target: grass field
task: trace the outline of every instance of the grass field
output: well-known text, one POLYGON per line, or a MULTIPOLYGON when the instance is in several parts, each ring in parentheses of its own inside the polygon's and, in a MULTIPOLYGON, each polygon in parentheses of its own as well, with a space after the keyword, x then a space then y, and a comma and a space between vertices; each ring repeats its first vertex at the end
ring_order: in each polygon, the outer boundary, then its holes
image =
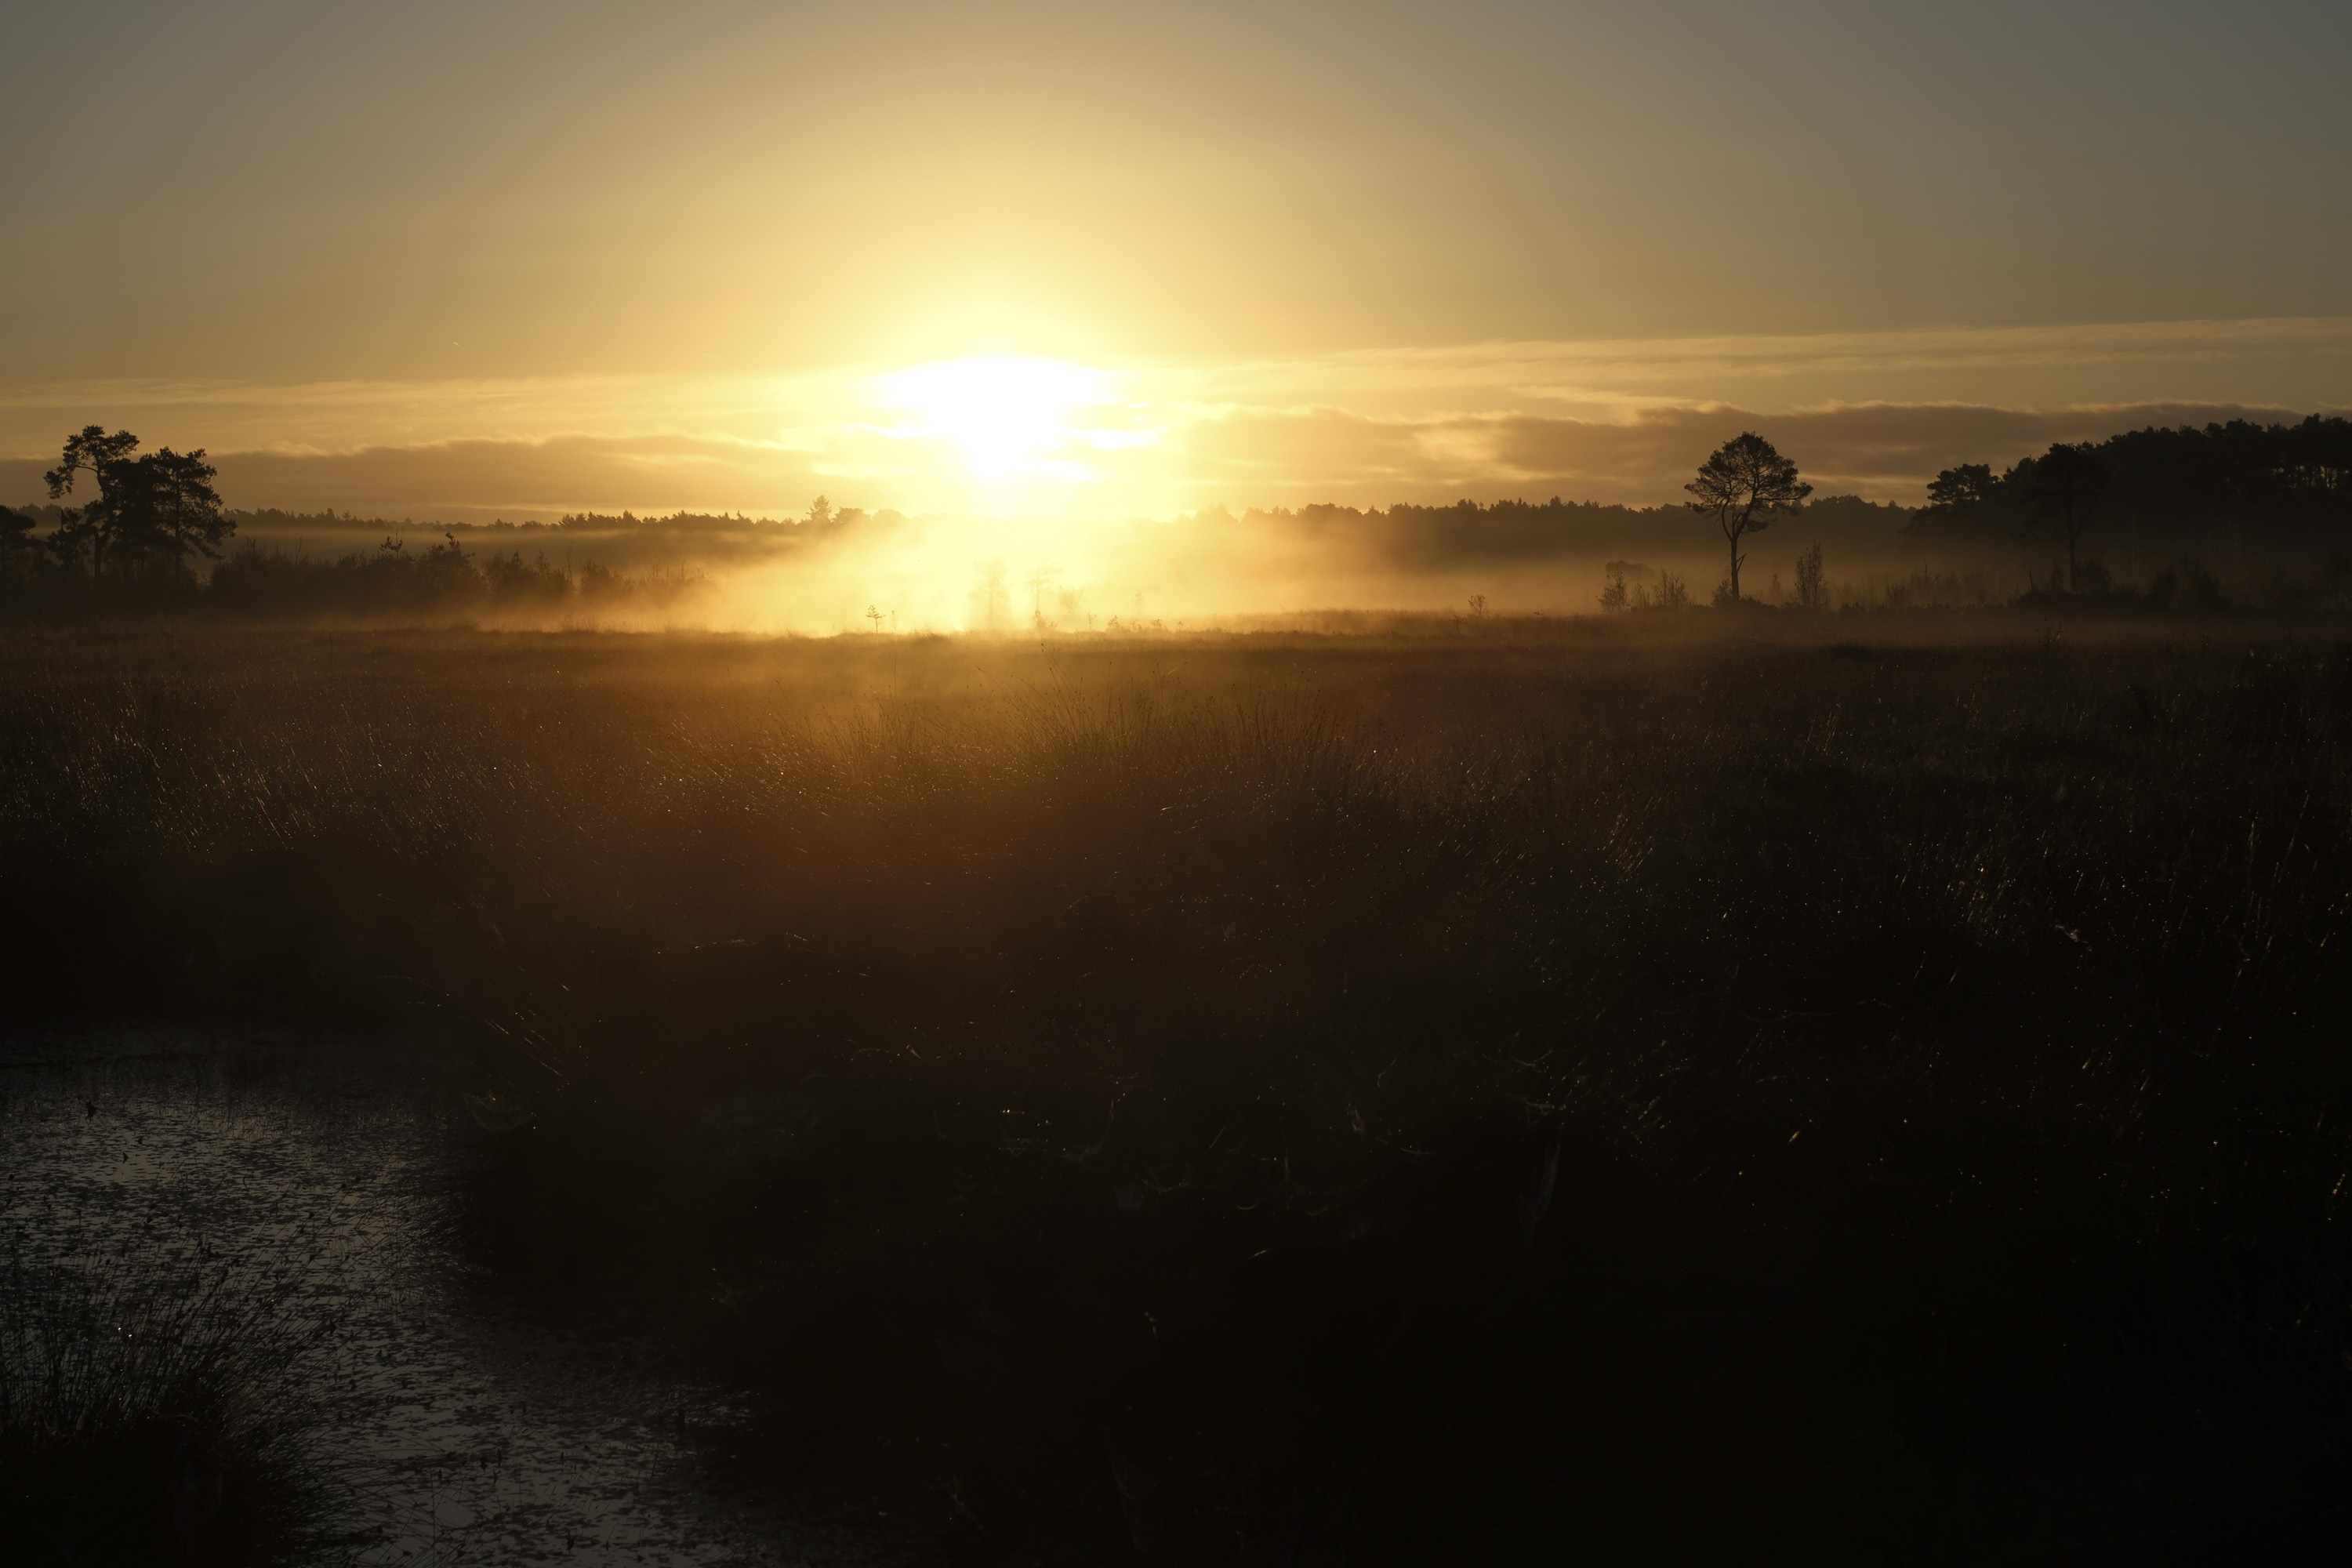
POLYGON ((2352 894, 2352 646, 2253 619, 2102 626, 1991 614, 1433 624, 1381 636, 1039 641, 196 631, 10 633, 0 646, 0 915, 21 1016, 404 1020, 467 1041, 493 1137, 474 1176, 469 1246, 542 1313, 579 1326, 655 1323, 752 1401, 717 1471, 836 1519, 874 1518, 969 1562, 2255 1561, 2321 1557, 2352 1541, 2352 1254, 2345 1243, 2352 1112, 2343 938, 2352 894))

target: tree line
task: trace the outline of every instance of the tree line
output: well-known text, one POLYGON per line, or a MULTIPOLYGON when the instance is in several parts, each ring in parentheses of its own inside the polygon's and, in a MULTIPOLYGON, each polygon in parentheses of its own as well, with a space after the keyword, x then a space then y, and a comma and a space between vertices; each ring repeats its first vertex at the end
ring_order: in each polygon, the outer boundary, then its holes
POLYGON ((592 561, 575 568, 507 552, 467 551, 449 531, 439 542, 419 551, 387 535, 380 545, 318 557, 250 542, 230 550, 237 524, 213 486, 216 472, 203 449, 183 454, 165 447, 142 455, 136 436, 91 425, 67 439, 58 464, 44 476, 50 500, 79 503, 34 511, 0 507, 0 607, 21 614, 71 614, 107 609, 197 608, 247 616, 345 615, 362 617, 481 611, 546 612, 573 602, 669 595, 688 584, 683 573, 655 578, 625 576, 592 561))
MULTIPOLYGON (((2039 591, 2105 595, 2116 591, 2108 566, 2086 552, 2094 542, 2116 549, 2136 570, 2151 561, 2166 563, 2148 580, 2146 596, 2161 603, 2210 607, 2221 603, 2220 586, 2208 563, 2217 556, 2240 568, 2258 558, 2276 563, 2326 552, 2317 574, 2335 592, 2352 575, 2352 420, 2315 415, 2295 425, 2259 425, 2244 421, 2123 432, 2102 442, 2056 443, 1995 475, 1988 463, 1944 468, 1927 487, 1928 502, 1904 528, 1906 543, 1979 554, 1988 548, 2043 547, 2063 555, 2063 570, 2039 591)), ((1743 603, 1741 575, 1748 537, 1803 513, 1812 487, 1799 478, 1797 465, 1752 431, 1718 447, 1700 466, 1685 506, 1713 521, 1727 546, 1727 573, 1715 597, 1718 605, 1743 603)), ((1821 598, 1822 556, 1817 542, 1800 557, 1798 602, 1810 605, 1821 598)), ((1612 570, 1603 608, 1635 608, 1622 573, 1612 570)), ((1652 608, 1685 603, 1679 582, 1662 581, 1652 608)))
MULTIPOLYGON (((1705 515, 1726 552, 1717 603, 1751 602, 1741 579, 1751 538, 1802 518, 1811 548, 1800 552, 1799 601, 1819 597, 1822 540, 1838 551, 1906 549, 1938 557, 2035 558, 2057 564, 2042 590, 2097 595, 2114 588, 2110 564, 2158 589, 2202 603, 2218 595, 2215 573, 2315 565, 2330 584, 2352 575, 2352 420, 2315 415, 2294 425, 2221 424, 2123 432, 2100 442, 2057 443, 1996 473, 1990 463, 1961 464, 1938 472, 1917 510, 1838 495, 1817 499, 1792 462, 1753 431, 1724 443, 1701 464, 1683 508, 1636 508, 1550 499, 1370 510, 1326 505, 1247 513, 1238 523, 1329 536, 1335 547, 1371 551, 1408 568, 1532 560, 1644 546, 1677 553, 1698 542, 1685 508, 1705 515)), ((381 546, 316 560, 248 544, 225 555, 237 525, 212 485, 216 473, 203 450, 141 452, 137 437, 91 425, 68 437, 45 483, 53 504, 38 514, 0 508, 0 606, 34 610, 197 600, 246 613, 400 613, 477 605, 543 606, 647 585, 592 564, 576 571, 509 552, 467 552, 456 538, 415 552, 388 535, 381 546)), ((819 497, 803 519, 566 515, 559 524, 489 529, 495 538, 541 532, 663 535, 764 530, 795 544, 852 532, 870 520, 819 497)), ((1233 526, 1236 520, 1213 508, 1194 521, 1233 526)), ((1688 602, 1661 584, 1659 604, 1688 602)))
POLYGON ((1522 499, 1369 509, 1326 504, 1249 510, 1237 520, 1214 508, 1199 515, 1206 522, 1290 531, 1369 552, 1405 569, 1529 563, 1580 554, 1685 555, 1705 542, 1719 544, 1726 567, 1720 597, 1751 598, 1743 576, 1747 542, 1768 526, 1798 527, 1835 559, 1906 554, 1941 563, 2055 565, 2040 584, 2044 591, 2096 594, 2112 588, 2111 567, 2148 584, 2221 572, 2243 578, 2278 571, 2341 579, 2338 561, 2352 554, 2352 420, 2315 415, 2297 423, 2264 426, 2245 421, 2125 432, 2096 442, 2058 444, 1998 471, 1984 462, 1945 468, 1928 482, 1921 507, 1812 493, 1793 465, 1751 431, 1711 453, 1690 489, 1695 500, 1672 507, 1522 499), (1706 533, 1692 529, 1692 505, 1713 525, 1706 533), (1771 486, 1786 482, 1788 494, 1765 505, 1771 486))
POLYGON ((46 568, 48 575, 123 586, 177 581, 187 576, 191 556, 214 560, 235 528, 211 482, 217 473, 201 448, 183 455, 166 447, 134 457, 141 442, 126 430, 111 433, 93 424, 66 440, 59 463, 43 476, 52 501, 78 494, 88 500, 60 511, 57 525, 46 538, 35 539, 36 518, 10 510, 0 511, 0 566, 13 581, 46 568))
POLYGON ((2258 562, 2296 561, 2352 548, 2352 420, 2315 415, 2294 425, 2233 422, 2124 432, 2099 442, 2057 443, 1996 473, 1989 463, 1944 468, 1927 487, 1927 503, 1904 530, 1907 543, 1945 552, 1982 553, 2024 544, 2064 552, 2066 592, 2105 592, 2110 585, 2108 566, 2088 553, 2095 548, 2140 565, 2191 562, 2241 568, 2258 562))
MULTIPOLYGON (((1948 467, 1927 484, 1928 503, 1904 528, 1906 543, 1941 552, 2044 547, 2063 556, 2063 572, 2035 586, 2036 593, 2117 596, 2107 564, 2086 552, 2094 542, 2118 548, 2137 572, 2151 559, 2165 563, 2140 588, 2120 590, 2120 596, 2173 607, 2214 608, 2222 603, 2221 587, 2207 559, 2220 554, 2240 568, 2262 557, 2275 575, 2285 560, 2316 555, 2315 593, 2273 595, 2273 602, 2338 602, 2352 574, 2352 421, 2315 415, 2294 426, 2242 422, 2125 432, 2102 442, 2056 443, 1995 475, 1988 463, 1948 467)), ((1727 571, 1714 597, 1718 606, 1747 604, 1740 581, 1749 536, 1804 514, 1812 487, 1800 479, 1797 465, 1752 431, 1724 443, 1700 465, 1685 507, 1713 521, 1727 549, 1727 571)), ((1679 608, 1689 601, 1679 577, 1663 573, 1654 594, 1629 583, 1634 563, 1612 561, 1601 603, 1603 609, 1679 608)), ((1798 556, 1796 605, 1815 609, 1826 604, 1822 548, 1817 541, 1798 556)))

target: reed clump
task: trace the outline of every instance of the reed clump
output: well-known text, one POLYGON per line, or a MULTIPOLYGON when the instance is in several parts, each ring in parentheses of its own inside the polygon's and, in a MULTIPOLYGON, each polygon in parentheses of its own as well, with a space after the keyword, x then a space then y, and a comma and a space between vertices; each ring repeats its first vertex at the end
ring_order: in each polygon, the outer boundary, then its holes
POLYGON ((318 1561, 316 1478, 302 1445, 309 1415, 289 1402, 289 1372, 326 1329, 281 1307, 268 1281, 246 1279, 233 1268, 128 1252, 116 1258, 12 1257, 0 1284, 0 1555, 12 1564, 136 1563, 245 1564, 318 1561))

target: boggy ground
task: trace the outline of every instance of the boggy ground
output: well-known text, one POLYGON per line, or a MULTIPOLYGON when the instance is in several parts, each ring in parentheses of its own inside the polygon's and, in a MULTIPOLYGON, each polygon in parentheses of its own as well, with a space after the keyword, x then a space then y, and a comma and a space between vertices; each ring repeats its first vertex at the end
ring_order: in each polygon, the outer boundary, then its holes
POLYGON ((0 651, 0 919, 26 1013, 428 1019, 469 1041, 493 1147, 473 1176, 469 1244, 492 1278, 571 1325, 656 1325, 750 1399, 750 1426, 709 1443, 712 1477, 935 1557, 988 1562, 2245 1561, 2328 1558, 2352 1542, 2352 1274, 2344 1236, 2352 1111, 2342 939, 2352 900, 2352 647, 2252 620, 2102 629, 1993 614, 1480 625, 1420 637, 1114 642, 121 632, 14 636, 0 651))

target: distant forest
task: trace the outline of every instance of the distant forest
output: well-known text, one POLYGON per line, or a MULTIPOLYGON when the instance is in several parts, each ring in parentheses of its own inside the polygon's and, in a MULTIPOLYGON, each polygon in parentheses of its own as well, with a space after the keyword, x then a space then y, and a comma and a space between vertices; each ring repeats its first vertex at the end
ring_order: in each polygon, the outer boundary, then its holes
MULTIPOLYGON (((1709 529, 1683 506, 1633 507, 1553 498, 1541 503, 1512 499, 1484 504, 1467 499, 1444 507, 1399 503, 1384 510, 1321 504, 1293 509, 1251 510, 1238 521, 1246 528, 1293 530, 1373 553, 1401 568, 1431 570, 1468 563, 1534 563, 1569 556, 1670 555, 1714 548, 1709 529)), ((1876 503, 1848 494, 1810 500, 1794 527, 1829 545, 1882 556, 1898 548, 1915 510, 1895 503, 1876 503)))
MULTIPOLYGON (((1989 463, 1947 468, 1927 486, 1926 504, 1914 508, 1838 494, 1811 500, 1788 531, 1829 548, 1972 561, 2063 553, 2073 529, 2078 560, 2112 557, 2111 569, 2140 576, 2183 559, 2233 572, 2262 563, 2303 565, 2352 551, 2352 420, 2315 415, 2294 426, 2227 425, 2138 430, 2021 458, 1997 473, 1989 463)), ((1672 552, 1709 543, 1682 505, 1640 508, 1553 499, 1547 501, 1458 502, 1443 508, 1401 504, 1381 511, 1326 505, 1247 513, 1244 523, 1282 525, 1370 542, 1397 563, 1425 565, 1541 559, 1567 552, 1672 552)))
MULTIPOLYGON (((0 612, 22 617, 184 606, 244 616, 456 615, 674 597, 695 570, 719 571, 897 526, 903 518, 814 501, 803 516, 575 514, 552 522, 431 525, 340 514, 227 510, 213 490, 204 452, 137 454, 136 437, 92 426, 68 440, 45 503, 0 510, 0 612)), ((2197 603, 2337 604, 2352 586, 2352 420, 2315 415, 2296 424, 2151 427, 2021 458, 1998 470, 1987 462, 1939 472, 1916 508, 1839 494, 1811 499, 1776 537, 1850 561, 2022 568, 2038 594, 2117 596, 2193 584, 2197 603)), ((1328 542, 1336 552, 1411 571, 1574 560, 1675 559, 1712 548, 1706 527, 1682 506, 1633 507, 1554 499, 1360 509, 1335 505, 1196 514, 1199 521, 1328 542)))
POLYGON ((556 522, 417 525, 345 514, 227 510, 215 489, 205 452, 137 454, 137 437, 91 426, 68 440, 59 466, 47 474, 50 500, 0 511, 0 615, 41 618, 190 610, 245 619, 327 616, 390 621, 512 615, 540 619, 572 609, 662 608, 697 585, 698 568, 732 555, 820 542, 866 523, 867 514, 818 499, 800 520, 678 513, 665 520, 583 513, 556 522))
MULTIPOLYGON (((670 601, 695 581, 683 563, 636 572, 619 570, 594 557, 526 547, 484 548, 457 536, 500 531, 451 524, 427 542, 394 537, 384 521, 278 513, 223 513, 232 533, 256 523, 322 535, 323 551, 282 537, 244 537, 210 560, 167 552, 91 558, 47 548, 59 531, 53 508, 29 508, 0 515, 0 613, 43 618, 103 614, 192 610, 239 618, 331 616, 395 620, 519 612, 540 616, 569 606, 614 607, 670 601), (47 538, 31 536, 43 521, 51 524, 47 538), (369 542, 341 549, 357 532, 369 542)), ((522 534, 554 531, 529 523, 505 531, 522 534)))
POLYGON ((2260 426, 2240 420, 2199 429, 2150 427, 2023 458, 1996 475, 1988 463, 1945 468, 1928 487, 1927 502, 1905 527, 1905 536, 1915 547, 1977 554, 2032 543, 2097 556, 2135 577, 2176 561, 2194 561, 2225 572, 2242 573, 2259 564, 2301 564, 2352 551, 2352 421, 2314 415, 2295 426, 2260 426))

